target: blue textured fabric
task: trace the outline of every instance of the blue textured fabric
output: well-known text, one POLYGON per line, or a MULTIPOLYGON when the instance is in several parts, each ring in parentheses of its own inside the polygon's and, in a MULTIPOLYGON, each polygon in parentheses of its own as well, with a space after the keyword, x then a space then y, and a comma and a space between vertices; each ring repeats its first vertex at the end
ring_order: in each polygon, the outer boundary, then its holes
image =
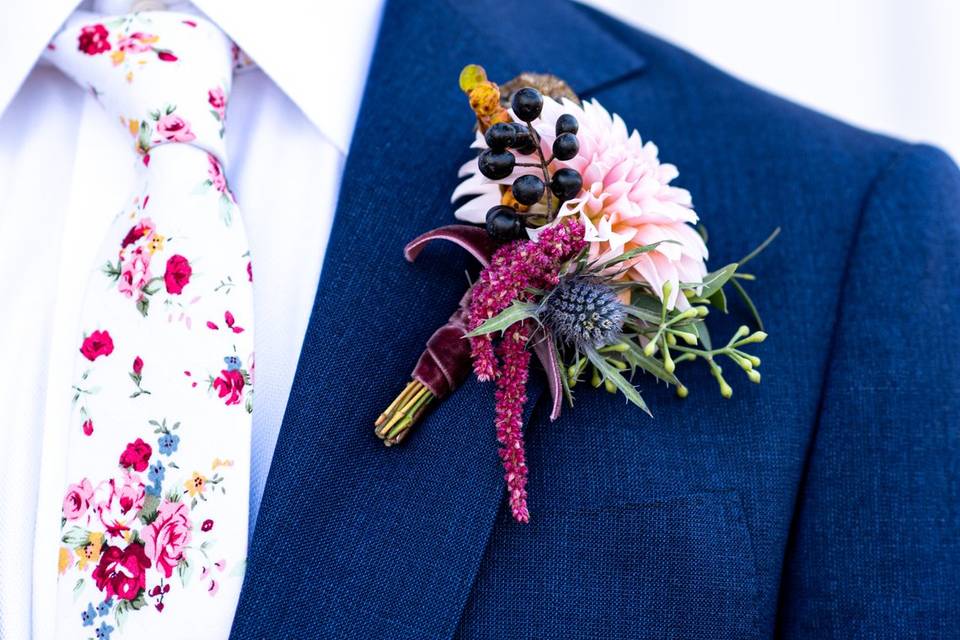
MULTIPOLYGON (((527 0, 523 3, 392 0, 386 8, 312 316, 256 526, 233 638, 918 638, 956 637, 960 626, 960 420, 958 247, 960 243, 960 174, 942 152, 863 132, 751 88, 679 50, 591 10, 555 1, 527 0), (542 406, 543 377, 533 375, 528 427, 531 524, 517 525, 508 515, 494 437, 491 387, 472 380, 439 406, 401 447, 385 449, 372 433, 372 421, 401 388, 428 335, 451 313, 463 290, 470 259, 450 247, 430 247, 415 266, 401 260, 403 243, 425 230, 450 222, 456 168, 469 157, 471 115, 456 84, 459 69, 469 62, 482 63, 494 79, 505 80, 524 70, 549 71, 567 79, 579 94, 597 99, 659 145, 663 159, 677 164, 710 233, 711 265, 737 260, 779 225, 784 234, 752 265, 761 277, 751 290, 773 337, 758 348, 765 382, 758 387, 732 375, 734 399, 723 401, 707 371, 688 365, 689 399, 681 400, 649 378, 641 383, 654 420, 602 392, 580 391, 576 407, 551 424, 542 406)), ((746 319, 745 308, 733 303, 727 329, 746 319)))

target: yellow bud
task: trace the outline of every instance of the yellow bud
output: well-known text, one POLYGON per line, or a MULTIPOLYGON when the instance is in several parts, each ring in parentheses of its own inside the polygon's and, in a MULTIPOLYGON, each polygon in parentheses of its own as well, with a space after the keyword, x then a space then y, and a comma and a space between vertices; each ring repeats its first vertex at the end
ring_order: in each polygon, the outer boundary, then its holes
POLYGON ((741 325, 738 329, 734 336, 733 340, 738 340, 743 337, 749 335, 749 328, 745 325, 741 325))
POLYGON ((672 374, 675 370, 675 364, 668 350, 664 350, 664 367, 667 372, 672 374))
POLYGON ((674 347, 677 345, 677 341, 675 336, 671 333, 666 334, 666 339, 669 346, 674 347))
POLYGON ((668 281, 664 283, 662 288, 663 298, 666 305, 666 301, 670 296, 672 292, 672 282, 668 281))
POLYGON ((604 381, 604 385, 607 392, 614 394, 618 391, 615 385, 610 379, 604 381))
POLYGON ((602 381, 598 370, 594 367, 591 382, 593 387, 597 388, 601 385, 602 381))
POLYGON ((682 385, 679 385, 676 390, 677 396, 681 398, 685 398, 688 396, 689 392, 688 388, 682 385))
POLYGON ((747 372, 748 379, 752 382, 758 384, 761 382, 761 373, 755 370, 751 370, 747 372))
POLYGON ((656 342, 652 340, 644 346, 643 351, 644 355, 650 357, 655 353, 656 349, 656 342))
POLYGON ((733 391, 731 387, 725 381, 721 379, 720 382, 720 391, 723 398, 728 399, 732 397, 733 391))
POLYGON ((709 313, 709 308, 705 306, 698 306, 700 307, 695 307, 697 311, 698 316, 702 318, 702 317, 706 317, 709 313))
POLYGON ((479 84, 471 89, 468 94, 471 108, 480 116, 492 116, 500 107, 500 94, 498 86, 491 82, 485 82, 479 84))
POLYGON ((483 67, 475 64, 471 64, 464 67, 461 72, 459 78, 459 83, 461 90, 468 93, 479 84, 487 80, 487 76, 483 67))
POLYGON ((752 355, 748 355, 746 356, 749 361, 750 361, 754 368, 759 367, 761 364, 761 359, 758 357, 752 355))

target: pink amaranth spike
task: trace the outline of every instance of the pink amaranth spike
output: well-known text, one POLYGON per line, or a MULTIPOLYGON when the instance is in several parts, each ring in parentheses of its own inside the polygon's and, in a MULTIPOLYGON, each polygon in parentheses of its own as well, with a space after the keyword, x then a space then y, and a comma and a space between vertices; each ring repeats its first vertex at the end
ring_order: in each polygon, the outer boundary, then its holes
MULTIPOLYGON (((518 522, 527 523, 529 519, 526 488, 527 474, 522 428, 530 355, 527 344, 532 332, 528 322, 513 324, 504 331, 502 339, 495 351, 492 333, 471 338, 474 371, 480 380, 496 379, 496 428, 512 514, 518 522), (502 362, 498 367, 497 354, 502 362)), ((498 249, 474 286, 468 314, 468 328, 472 330, 504 310, 515 300, 530 299, 529 288, 546 289, 556 286, 560 276, 560 265, 584 248, 584 226, 576 219, 568 218, 540 234, 537 241, 514 241, 498 249)))
POLYGON ((516 323, 507 329, 497 349, 502 360, 502 366, 496 384, 496 426, 497 438, 502 446, 499 453, 503 465, 511 509, 514 519, 523 524, 529 521, 526 486, 527 470, 522 429, 524 406, 527 400, 526 388, 529 372, 530 352, 526 349, 530 331, 527 323, 516 323))

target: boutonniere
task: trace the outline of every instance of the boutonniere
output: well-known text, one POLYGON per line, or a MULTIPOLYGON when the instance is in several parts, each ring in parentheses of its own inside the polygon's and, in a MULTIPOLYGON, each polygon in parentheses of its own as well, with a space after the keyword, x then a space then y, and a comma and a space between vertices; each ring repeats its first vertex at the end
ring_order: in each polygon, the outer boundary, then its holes
POLYGON ((524 74, 501 87, 487 79, 483 68, 470 64, 461 73, 460 84, 476 116, 477 132, 472 146, 479 154, 459 169, 462 180, 452 195, 453 203, 468 199, 454 213, 464 224, 448 225, 426 233, 406 245, 405 257, 412 262, 426 244, 437 239, 454 242, 469 252, 484 267, 447 323, 431 336, 407 386, 375 422, 375 432, 388 445, 399 443, 428 408, 454 391, 473 370, 479 380, 494 382, 495 424, 513 518, 523 523, 529 520, 522 421, 530 363, 534 354, 546 373, 552 400, 550 419, 559 417, 564 399, 573 406, 573 388, 583 382, 624 397, 646 413, 651 413, 636 386, 643 372, 674 387, 681 398, 689 394, 678 373, 680 363, 699 361, 708 367, 725 399, 733 394, 720 361, 734 364, 751 382, 760 383, 760 360, 747 349, 767 339, 760 317, 743 284, 756 279, 742 268, 777 236, 778 229, 747 257, 711 272, 706 269, 708 250, 689 192, 670 183, 679 175, 675 165, 660 162, 657 148, 595 100, 581 102, 564 82, 550 75, 524 74), (727 312, 727 286, 744 299, 758 330, 742 325, 726 342, 713 342, 705 321, 711 309, 727 312))

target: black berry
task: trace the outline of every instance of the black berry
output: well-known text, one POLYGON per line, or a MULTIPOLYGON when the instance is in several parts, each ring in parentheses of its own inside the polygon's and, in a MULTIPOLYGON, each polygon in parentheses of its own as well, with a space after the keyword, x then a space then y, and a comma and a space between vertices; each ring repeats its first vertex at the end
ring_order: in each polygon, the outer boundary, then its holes
POLYGON ((490 209, 486 216, 486 229, 489 235, 494 239, 498 241, 503 242, 519 238, 523 232, 524 226, 522 219, 513 208, 505 205, 499 205, 490 209))
POLYGON ((485 139, 487 144, 493 151, 503 152, 506 148, 513 147, 516 141, 516 130, 511 123, 497 123, 490 127, 485 134, 485 139))
POLYGON ((540 116, 543 104, 543 99, 540 93, 535 89, 531 87, 526 87, 519 90, 513 95, 511 105, 515 114, 521 121, 528 123, 540 116))
POLYGON ((562 201, 570 200, 578 194, 582 187, 582 176, 576 171, 569 168, 561 168, 556 171, 553 176, 550 187, 552 192, 562 201))
POLYGON ((558 136, 564 133, 576 134, 578 131, 578 122, 574 116, 570 114, 563 114, 556 120, 556 133, 558 136))
POLYGON ((519 154, 524 155, 528 155, 536 152, 536 144, 532 135, 529 130, 527 125, 522 123, 513 123, 515 134, 515 140, 514 147, 519 154))
POLYGON ((505 178, 512 172, 515 164, 515 156, 508 151, 496 151, 488 149, 480 153, 478 160, 478 166, 482 175, 492 180, 497 180, 505 178))
POLYGON ((555 140, 553 144, 553 153, 556 159, 563 161, 569 160, 576 156, 579 150, 579 144, 576 136, 572 133, 567 132, 559 135, 555 140))
POLYGON ((517 178, 514 182, 511 189, 514 198, 521 204, 528 206, 532 205, 537 202, 542 198, 545 191, 545 186, 541 178, 534 175, 525 175, 517 178))

